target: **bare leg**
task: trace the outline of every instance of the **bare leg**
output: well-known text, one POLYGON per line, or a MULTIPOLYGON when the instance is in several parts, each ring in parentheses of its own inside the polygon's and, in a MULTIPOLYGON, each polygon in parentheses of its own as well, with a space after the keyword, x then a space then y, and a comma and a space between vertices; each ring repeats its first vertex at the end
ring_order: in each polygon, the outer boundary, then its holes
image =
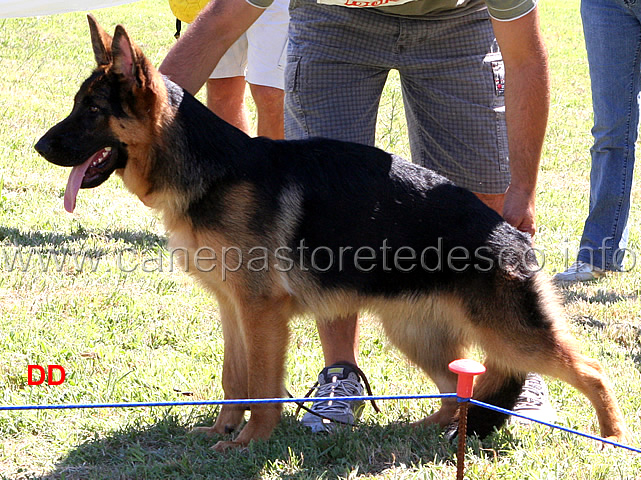
POLYGON ((503 214, 503 209, 505 197, 505 194, 486 194, 473 192, 481 201, 501 215, 503 214))
POLYGON ((208 79, 207 84, 207 104, 208 108, 225 121, 249 134, 249 123, 244 101, 245 89, 246 85, 244 76, 213 79, 208 79))
POLYGON ((257 108, 257 135, 275 139, 284 139, 284 91, 277 88, 266 86, 250 84, 251 93, 257 108))
POLYGON ((323 351, 326 366, 341 362, 348 362, 357 365, 358 352, 359 346, 359 329, 358 318, 356 314, 329 321, 317 320, 317 327, 323 351))

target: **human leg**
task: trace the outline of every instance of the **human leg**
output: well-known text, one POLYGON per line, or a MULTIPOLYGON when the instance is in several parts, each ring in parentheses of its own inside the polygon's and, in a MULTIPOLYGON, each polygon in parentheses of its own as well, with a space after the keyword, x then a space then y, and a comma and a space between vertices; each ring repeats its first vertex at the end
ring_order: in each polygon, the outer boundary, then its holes
POLYGON ((321 321, 317 322, 319 334, 323 350, 326 366, 332 365, 338 363, 349 363, 357 365, 358 353, 359 328, 357 315, 351 315, 334 320, 331 322, 325 322, 321 321))
POLYGON ((403 36, 402 53, 398 61, 413 161, 446 176, 455 183, 476 193, 498 210, 501 198, 494 196, 504 194, 510 181, 504 95, 503 61, 495 39, 490 20, 486 12, 476 12, 459 18, 434 20, 405 20, 402 24, 403 36))
POLYGON ((605 270, 621 270, 627 240, 627 223, 630 207, 630 197, 635 157, 635 143, 637 138, 639 122, 639 110, 638 99, 641 92, 641 32, 640 13, 634 11, 622 0, 582 0, 581 9, 590 73, 594 114, 594 125, 592 132, 594 143, 591 149, 590 198, 589 214, 586 220, 577 259, 605 270))
MULTIPOLYGON (((330 8, 308 1, 296 1, 291 11, 289 48, 285 79, 285 132, 288 139, 306 138, 318 136, 372 145, 375 141, 376 116, 381 95, 389 69, 380 66, 380 62, 370 64, 373 57, 359 48, 375 32, 381 29, 376 25, 379 15, 343 8, 330 8)), ((344 318, 318 322, 319 333, 323 346, 326 366, 337 361, 356 362, 358 343, 357 321, 355 315, 344 318)))
MULTIPOLYGON (((503 62, 489 18, 485 12, 478 12, 460 18, 430 22, 406 21, 401 28, 405 31, 403 49, 405 54, 398 60, 413 161, 436 171, 475 193, 487 205, 502 215, 506 189, 510 181, 507 129, 505 121, 504 82, 503 62)), ((514 409, 532 416, 553 421, 555 413, 549 401, 545 384, 540 377, 530 374, 514 409)))
MULTIPOLYGON (((364 52, 362 48, 380 33, 384 36, 385 27, 375 25, 381 20, 379 15, 347 8, 332 8, 304 0, 298 0, 292 3, 288 56, 285 75, 285 135, 289 140, 319 136, 371 145, 375 142, 376 118, 380 99, 389 69, 380 61, 373 61, 387 46, 374 46, 373 52, 364 52)), ((358 320, 355 312, 347 317, 316 322, 322 345, 326 367, 319 376, 319 396, 335 396, 362 393, 357 371, 346 367, 345 363, 356 365, 358 353, 358 320)), ((352 405, 348 412, 343 403, 335 401, 329 402, 315 402, 312 408, 323 415, 350 424, 358 414, 358 405, 352 405), (337 408, 329 409, 330 404, 337 408)), ((315 431, 329 430, 333 424, 324 423, 320 417, 308 412, 301 421, 315 431)))
MULTIPOLYGON (((389 69, 381 65, 381 61, 373 62, 374 53, 362 51, 362 45, 385 29, 377 24, 380 20, 379 15, 345 8, 333 8, 302 0, 294 2, 291 12, 289 47, 285 78, 285 132, 288 140, 318 136, 371 145, 375 143, 376 116, 381 95, 389 69)), ((318 322, 327 366, 337 360, 355 362, 358 338, 355 315, 330 322, 318 322), (350 339, 339 346, 335 342, 337 337, 350 339), (335 333, 344 328, 344 334, 339 335, 335 333)))
POLYGON ((319 432, 330 431, 336 423, 329 422, 330 418, 341 423, 353 424, 360 414, 364 402, 343 402, 334 398, 344 396, 359 396, 363 394, 363 388, 357 366, 359 343, 359 329, 358 316, 354 314, 328 321, 317 319, 317 328, 323 351, 325 367, 319 374, 318 383, 317 397, 331 397, 335 400, 324 402, 315 402, 301 420, 302 424, 310 428, 315 433, 319 432))
POLYGON ((207 83, 207 105, 212 111, 224 120, 249 134, 249 123, 244 102, 245 86, 245 72, 247 64, 247 38, 244 34, 229 48, 212 73, 207 83))
POLYGON ((508 146, 503 91, 503 71, 502 60, 488 18, 482 13, 449 22, 442 22, 436 27, 422 28, 423 33, 413 31, 422 26, 413 22, 407 26, 409 42, 407 55, 399 65, 413 160, 448 177, 458 184, 471 190, 489 207, 502 215, 506 189, 509 182, 508 146), (449 45, 458 52, 455 59, 442 55, 449 45))
POLYGON ((257 135, 277 139, 284 139, 284 94, 283 90, 284 82, 284 70, 286 59, 287 34, 289 17, 288 10, 288 0, 276 0, 258 19, 247 32, 248 50, 247 78, 256 107, 257 113, 257 135))
POLYGON ((387 55, 389 37, 394 44, 393 27, 386 25, 394 19, 359 9, 319 5, 309 0, 293 0, 291 11, 288 52, 285 76, 285 131, 287 139, 294 139, 318 136, 370 145, 374 145, 377 113, 382 92, 389 71, 387 55))
POLYGON ((207 107, 222 119, 249 134, 249 123, 244 101, 244 96, 246 83, 244 75, 225 78, 209 78, 206 85, 207 91, 207 107))
POLYGON ((591 159, 589 212, 585 222, 576 262, 564 271, 555 275, 555 281, 562 282, 591 281, 604 275, 606 270, 617 271, 622 269, 628 235, 628 221, 639 118, 638 96, 641 90, 640 58, 641 54, 641 29, 639 8, 624 0, 607 0, 603 1, 585 0, 580 5, 591 81, 594 122, 592 133, 594 141, 590 151, 591 159))
POLYGON ((284 93, 282 89, 261 85, 249 84, 253 98, 256 105, 257 117, 257 135, 275 139, 284 139, 284 109, 283 105, 284 101, 284 93))

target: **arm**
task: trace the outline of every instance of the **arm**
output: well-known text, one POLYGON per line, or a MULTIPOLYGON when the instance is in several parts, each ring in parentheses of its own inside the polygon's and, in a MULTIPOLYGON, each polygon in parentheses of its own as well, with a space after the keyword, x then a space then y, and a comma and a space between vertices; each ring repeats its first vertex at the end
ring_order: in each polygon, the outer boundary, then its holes
POLYGON ((512 179, 506 195, 503 216, 511 224, 521 230, 534 235, 536 230, 535 217, 535 196, 538 171, 547 122, 549 106, 549 77, 547 55, 540 32, 536 7, 531 13, 512 21, 503 21, 493 20, 494 31, 501 50, 505 66, 506 96, 506 117, 511 173, 512 179))
POLYGON ((179 40, 171 49, 160 67, 160 71, 176 83, 194 95, 203 85, 225 52, 262 13, 264 9, 251 5, 247 0, 211 0, 179 40))

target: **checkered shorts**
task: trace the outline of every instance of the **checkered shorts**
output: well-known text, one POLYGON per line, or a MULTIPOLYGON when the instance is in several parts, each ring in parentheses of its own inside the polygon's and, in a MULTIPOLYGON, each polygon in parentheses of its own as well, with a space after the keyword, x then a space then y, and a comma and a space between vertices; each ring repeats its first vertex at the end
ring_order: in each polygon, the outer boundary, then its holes
POLYGON ((289 48, 285 76, 285 136, 290 139, 320 136, 372 145, 375 141, 376 118, 380 99, 389 70, 397 69, 400 75, 413 161, 441 173, 459 185, 478 193, 495 194, 505 192, 510 180, 504 98, 503 63, 486 10, 446 19, 401 17, 382 14, 373 10, 315 4, 314 0, 292 0, 290 10, 289 48))

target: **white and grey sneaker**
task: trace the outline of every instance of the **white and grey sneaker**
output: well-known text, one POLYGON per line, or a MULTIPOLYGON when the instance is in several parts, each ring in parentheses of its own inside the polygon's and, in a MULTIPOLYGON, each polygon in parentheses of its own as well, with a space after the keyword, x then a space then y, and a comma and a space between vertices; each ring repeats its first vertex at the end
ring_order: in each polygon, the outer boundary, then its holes
POLYGON ((589 263, 577 260, 576 262, 571 265, 568 269, 563 272, 558 273, 553 277, 555 282, 562 283, 568 283, 592 281, 600 278, 605 275, 605 271, 589 263))
MULTIPOLYGON (((543 379, 540 375, 528 372, 524 385, 515 405, 513 411, 531 418, 548 423, 554 423, 557 419, 556 411, 550 402, 548 389, 543 379)), ((531 423, 528 419, 512 416, 509 422, 524 423, 531 423)))
POLYGON ((335 364, 323 369, 318 378, 318 386, 315 397, 328 397, 327 401, 313 402, 310 411, 306 412, 300 422, 305 426, 311 428, 313 433, 330 432, 337 423, 353 425, 356 419, 358 419, 364 407, 364 401, 346 401, 340 400, 341 397, 356 396, 363 396, 363 387, 356 367, 346 364, 335 364))

